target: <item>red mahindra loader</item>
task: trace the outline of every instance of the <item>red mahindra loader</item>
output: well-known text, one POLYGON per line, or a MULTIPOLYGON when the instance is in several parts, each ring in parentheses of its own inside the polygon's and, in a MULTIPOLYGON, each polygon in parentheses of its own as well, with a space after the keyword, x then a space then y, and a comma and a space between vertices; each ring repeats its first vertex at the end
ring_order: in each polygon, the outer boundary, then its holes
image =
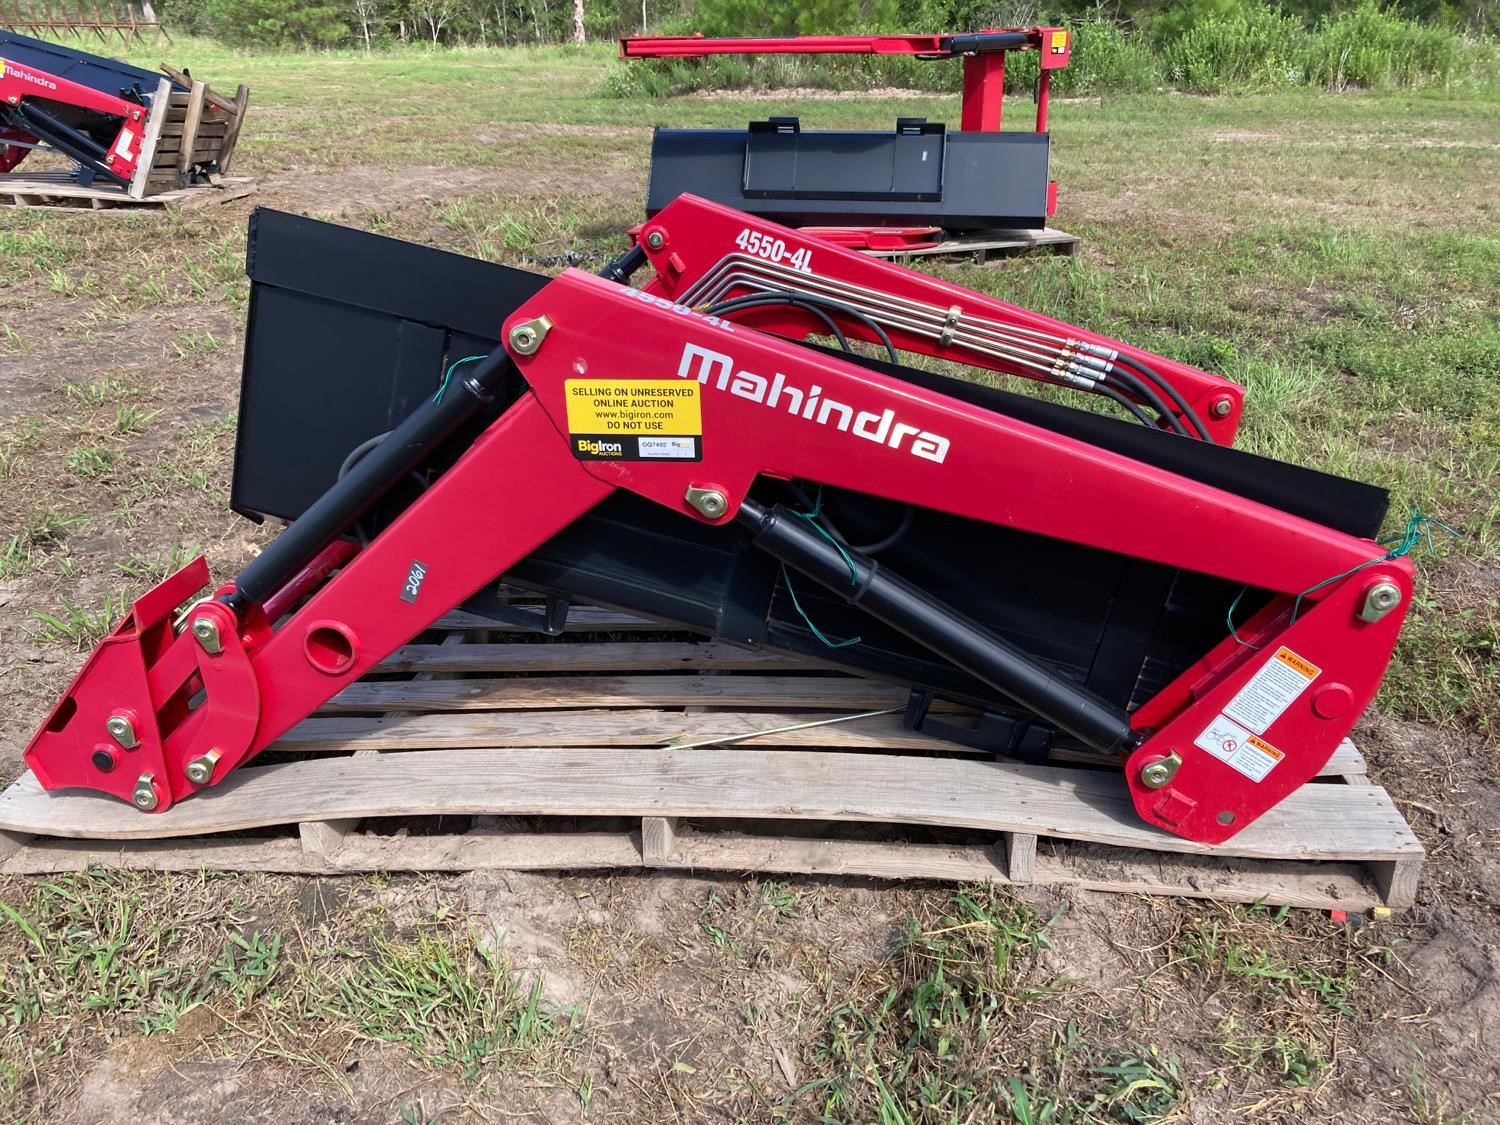
POLYGON ((1375 542, 1388 502, 1383 490, 1232 449, 1243 389, 1217 375, 687 195, 664 207, 604 271, 544 277, 263 209, 252 220, 248 267, 253 282, 231 504, 249 518, 289 521, 281 535, 233 579, 195 601, 210 579, 201 557, 142 596, 91 657, 25 752, 46 789, 88 788, 156 813, 213 785, 456 605, 556 635, 571 599, 587 599, 911 688, 908 723, 1021 759, 1070 745, 1116 756, 1141 819, 1206 845, 1225 841, 1315 775, 1377 692, 1412 595, 1412 564, 1375 542), (547 594, 547 610, 529 616, 495 596, 499 581, 547 594), (956 732, 928 711, 935 698, 978 709, 977 727, 956 732), (1015 393, 1030 382, 1056 389, 1044 397, 1015 393))

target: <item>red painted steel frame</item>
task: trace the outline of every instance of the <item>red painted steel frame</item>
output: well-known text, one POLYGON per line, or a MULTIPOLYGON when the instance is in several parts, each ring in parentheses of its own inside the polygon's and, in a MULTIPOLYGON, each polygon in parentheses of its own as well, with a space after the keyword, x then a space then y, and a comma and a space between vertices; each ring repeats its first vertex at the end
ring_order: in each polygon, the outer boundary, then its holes
MULTIPOLYGON (((894 35, 715 38, 692 36, 637 36, 621 39, 621 57, 628 59, 651 58, 690 58, 714 55, 776 54, 841 54, 964 58, 961 131, 1000 131, 1003 111, 1005 51, 966 53, 952 49, 953 35, 894 35)), ((976 34, 1021 33, 1028 37, 1027 49, 1039 51, 1040 75, 1037 104, 1036 132, 1046 132, 1051 70, 1067 67, 1071 54, 1071 33, 1064 28, 1037 28, 987 29, 976 34)))
POLYGON ((237 622, 223 602, 207 602, 192 612, 217 624, 223 650, 210 654, 189 632, 174 635, 170 614, 208 579, 201 558, 139 600, 124 623, 100 646, 27 751, 27 761, 47 789, 82 786, 128 798, 143 785, 159 810, 202 787, 186 779, 186 763, 217 750, 213 785, 403 643, 619 488, 698 519, 683 497, 689 487, 719 489, 728 499, 727 522, 758 477, 807 479, 1212 575, 1279 594, 1255 619, 1138 711, 1133 722, 1146 739, 1125 765, 1136 807, 1144 820, 1207 846, 1227 839, 1316 774, 1373 696, 1391 654, 1412 589, 1410 562, 1386 560, 1317 589, 1292 622, 1292 596, 1382 555, 1377 545, 1009 417, 991 413, 762 332, 701 314, 662 297, 567 270, 512 315, 504 331, 546 315, 552 326, 535 355, 513 357, 531 387, 424 495, 274 631, 258 618, 237 622), (702 418, 702 463, 577 460, 569 444, 566 379, 698 379, 702 418), (1258 734, 1284 757, 1261 782, 1253 782, 1196 745, 1230 699, 1284 648, 1317 672, 1310 685, 1258 734), (1366 592, 1379 581, 1397 586, 1402 607, 1371 624, 1358 616, 1366 592), (1137 780, 1142 765, 1175 752, 1183 763, 1169 787, 1145 790, 1137 780), (126 749, 104 733, 109 716, 129 717, 140 745, 126 749), (419 596, 409 603, 401 595, 414 560, 427 568, 419 596), (95 751, 107 752, 114 767, 105 772, 91 762, 95 751))
MULTIPOLYGON (((684 194, 632 233, 657 272, 646 290, 679 301, 724 259, 733 256, 777 264, 801 261, 809 277, 833 279, 942 309, 958 308, 971 317, 986 317, 1009 325, 1055 333, 1116 350, 1152 367, 1177 388, 1219 444, 1232 444, 1242 418, 1244 389, 1231 381, 1101 335, 817 238, 807 230, 792 229, 691 195, 684 194), (743 254, 738 241, 745 232, 761 233, 759 256, 743 254)), ((888 331, 897 348, 1034 379, 1037 373, 959 346, 941 347, 930 339, 892 327, 888 331)), ((746 321, 769 332, 799 337, 822 329, 808 314, 792 308, 768 308, 744 316, 746 321)), ((877 338, 855 320, 841 321, 847 335, 874 342, 877 338)))
POLYGON ((75 106, 122 119, 122 124, 108 152, 107 163, 127 178, 134 170, 140 158, 144 127, 145 108, 138 104, 115 97, 57 76, 0 58, 0 101, 18 106, 24 98, 32 98, 75 106))

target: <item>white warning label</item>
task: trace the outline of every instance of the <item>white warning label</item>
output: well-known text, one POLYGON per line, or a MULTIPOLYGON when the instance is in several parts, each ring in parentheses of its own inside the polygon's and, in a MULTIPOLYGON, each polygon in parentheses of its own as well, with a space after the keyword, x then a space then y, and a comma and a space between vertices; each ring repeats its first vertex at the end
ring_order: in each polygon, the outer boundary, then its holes
POLYGON ((1194 744, 1254 781, 1260 782, 1283 757, 1281 752, 1227 717, 1220 715, 1196 738, 1194 744))
POLYGON ((1254 731, 1263 735, 1320 673, 1321 669, 1282 646, 1245 685, 1224 708, 1224 714, 1254 731))

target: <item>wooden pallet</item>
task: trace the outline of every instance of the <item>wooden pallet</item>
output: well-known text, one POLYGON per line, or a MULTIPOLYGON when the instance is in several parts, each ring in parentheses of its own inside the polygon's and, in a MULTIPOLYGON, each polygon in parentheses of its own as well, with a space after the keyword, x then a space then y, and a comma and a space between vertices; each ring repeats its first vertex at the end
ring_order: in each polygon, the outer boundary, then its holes
POLYGON ((14 173, 0 174, 0 206, 25 207, 46 207, 57 211, 130 212, 191 208, 238 199, 253 193, 256 185, 254 179, 225 177, 217 184, 200 184, 167 190, 139 197, 131 195, 129 189, 119 185, 98 183, 88 187, 78 185, 70 172, 14 173))
POLYGON ((205 84, 169 66, 161 67, 166 74, 159 82, 145 123, 140 159, 128 186, 99 182, 85 187, 76 182, 72 171, 0 173, 0 205, 19 207, 47 206, 59 210, 101 211, 146 208, 187 208, 239 198, 251 193, 256 185, 252 179, 227 177, 249 102, 249 87, 240 84, 233 99, 216 93, 205 84))
POLYGON ((1413 901, 1424 851, 1383 789, 1369 783, 1360 753, 1346 742, 1320 777, 1220 849, 1209 849, 1148 827, 1136 817, 1119 774, 1085 752, 1059 753, 1047 766, 1005 762, 901 727, 902 689, 683 635, 627 614, 584 607, 569 615, 567 638, 549 642, 457 613, 444 620, 448 635, 403 647, 373 676, 351 687, 224 783, 159 815, 145 816, 122 802, 82 793, 47 795, 28 773, 0 795, 0 873, 46 873, 102 865, 159 870, 224 869, 316 873, 404 870, 667 868, 1053 884, 1324 908, 1405 907, 1413 901))
POLYGON ((249 103, 249 87, 241 84, 233 99, 216 93, 204 83, 164 64, 165 77, 160 82, 147 120, 141 155, 129 193, 139 199, 188 187, 206 177, 212 181, 228 173, 249 103), (174 84, 187 87, 186 93, 175 88, 174 84))
POLYGON ((915 258, 964 256, 981 265, 1004 258, 1013 257, 1039 251, 1070 256, 1077 254, 1081 240, 1078 236, 1050 228, 1039 230, 995 231, 981 237, 951 237, 935 246, 918 249, 868 250, 863 252, 875 257, 899 260, 915 258))

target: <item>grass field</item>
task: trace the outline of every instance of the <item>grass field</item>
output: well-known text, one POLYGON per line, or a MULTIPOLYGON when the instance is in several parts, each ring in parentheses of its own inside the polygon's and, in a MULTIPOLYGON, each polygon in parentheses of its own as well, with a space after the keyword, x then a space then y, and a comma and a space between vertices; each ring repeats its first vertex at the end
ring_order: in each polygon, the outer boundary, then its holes
MULTIPOLYGON (((1163 94, 1061 103, 1053 110, 1061 226, 1084 236, 1082 256, 935 268, 942 276, 1215 370, 1249 387, 1244 447, 1392 487, 1394 527, 1413 504, 1453 526, 1422 558, 1423 589, 1384 692, 1355 735, 1432 854, 1419 906, 1401 917, 1345 927, 1316 914, 1078 893, 672 876, 296 878, 91 874, 0 881, 0 1105, 7 1120, 86 1122, 587 1120, 1086 1121, 1481 1120, 1500 1113, 1499 756, 1500 532, 1500 102, 1474 96, 1297 94, 1214 100, 1163 94)), ((291 209, 505 262, 614 250, 641 212, 651 124, 731 125, 796 108, 808 123, 888 127, 896 115, 955 116, 942 98, 759 95, 638 102, 600 96, 612 60, 605 51, 247 57, 182 42, 169 55, 221 89, 246 81, 255 93, 235 172, 259 178, 254 199, 169 217, 0 212, 0 667, 9 702, 0 723, 0 773, 15 776, 21 744, 127 598, 201 548, 220 576, 234 572, 265 535, 226 510, 242 323, 244 222, 252 203, 291 209)))

